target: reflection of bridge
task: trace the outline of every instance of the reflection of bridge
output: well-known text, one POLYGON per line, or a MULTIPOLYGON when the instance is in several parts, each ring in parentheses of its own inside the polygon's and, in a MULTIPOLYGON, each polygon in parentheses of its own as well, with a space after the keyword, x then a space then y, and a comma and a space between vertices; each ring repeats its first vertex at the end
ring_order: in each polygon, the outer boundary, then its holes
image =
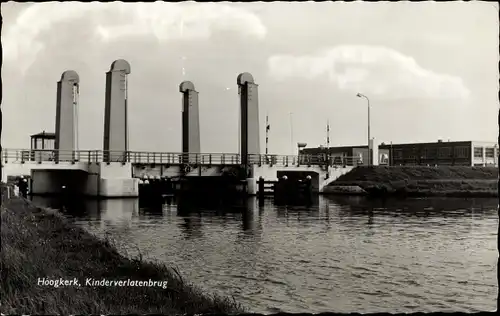
POLYGON ((190 81, 182 82, 179 89, 183 96, 182 131, 182 153, 136 152, 128 150, 128 92, 127 77, 130 72, 130 64, 124 60, 118 60, 112 63, 110 71, 106 73, 106 90, 103 150, 77 150, 77 118, 75 114, 78 103, 79 88, 79 75, 73 71, 64 71, 58 84, 57 94, 55 148, 48 150, 16 150, 2 149, 3 181, 10 175, 30 175, 32 180, 32 194, 58 193, 64 185, 91 196, 137 196, 139 179, 144 178, 166 178, 200 176, 219 176, 230 170, 238 169, 241 180, 246 180, 248 194, 255 194, 257 189, 256 180, 261 177, 267 180, 276 180, 279 173, 300 173, 300 177, 311 176, 313 190, 321 192, 324 187, 339 176, 352 169, 357 163, 357 158, 344 157, 337 160, 327 159, 322 155, 302 155, 296 156, 262 155, 260 149, 259 117, 258 108, 258 87, 249 73, 241 73, 237 79, 240 97, 241 117, 241 129, 240 154, 220 153, 201 153, 198 104, 198 93, 190 81))

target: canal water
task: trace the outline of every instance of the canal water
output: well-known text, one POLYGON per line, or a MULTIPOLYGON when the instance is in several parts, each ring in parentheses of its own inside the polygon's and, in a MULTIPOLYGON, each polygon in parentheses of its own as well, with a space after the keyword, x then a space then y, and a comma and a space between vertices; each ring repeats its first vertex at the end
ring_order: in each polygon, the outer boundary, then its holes
POLYGON ((137 200, 73 201, 62 207, 61 202, 35 198, 35 203, 61 208, 68 218, 98 236, 110 236, 125 255, 136 256, 139 249, 143 257, 158 260, 177 267, 187 280, 210 292, 233 296, 252 312, 262 313, 289 312, 359 312, 364 313, 387 312, 492 311, 496 309, 497 284, 496 278, 497 199, 432 199, 372 200, 348 197, 320 197, 308 206, 274 206, 272 200, 267 200, 262 207, 253 199, 221 205, 196 206, 173 202, 168 205, 144 206, 137 200))

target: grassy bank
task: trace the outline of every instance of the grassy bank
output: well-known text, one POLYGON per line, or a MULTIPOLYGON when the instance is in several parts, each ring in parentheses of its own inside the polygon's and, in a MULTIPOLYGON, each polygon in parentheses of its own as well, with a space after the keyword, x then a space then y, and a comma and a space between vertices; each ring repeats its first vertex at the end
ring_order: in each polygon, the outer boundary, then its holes
POLYGON ((0 295, 2 299, 1 312, 5 314, 110 314, 151 313, 166 314, 239 313, 243 312, 242 307, 233 300, 203 293, 202 291, 185 283, 176 271, 158 263, 146 262, 140 259, 129 259, 120 255, 108 241, 102 241, 82 229, 71 224, 55 211, 39 208, 22 199, 16 198, 3 201, 1 209, 1 280, 0 295), (86 278, 116 280, 137 280, 168 281, 168 288, 156 287, 93 287, 85 286, 86 278), (81 287, 72 285, 59 287, 41 286, 37 284, 38 278, 71 280, 75 278, 80 281, 81 287))
POLYGON ((494 197, 498 196, 498 169, 491 167, 443 166, 434 167, 420 166, 394 166, 392 167, 382 166, 358 167, 350 172, 340 177, 330 185, 335 186, 359 186, 369 194, 376 196, 391 195, 414 196, 447 196, 480 197, 494 197))

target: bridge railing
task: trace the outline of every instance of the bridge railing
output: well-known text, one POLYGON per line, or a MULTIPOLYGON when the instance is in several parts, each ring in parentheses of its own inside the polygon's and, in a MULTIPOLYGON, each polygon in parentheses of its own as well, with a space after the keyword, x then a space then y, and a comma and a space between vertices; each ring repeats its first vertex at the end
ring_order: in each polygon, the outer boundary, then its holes
POLYGON ((220 165, 228 164, 236 165, 241 163, 241 158, 239 154, 223 153, 173 153, 151 152, 127 152, 127 156, 126 161, 134 163, 159 164, 190 164, 213 165, 211 164, 220 165))
POLYGON ((250 154, 248 159, 250 163, 254 164, 265 165, 282 165, 286 166, 295 165, 299 166, 302 165, 345 166, 353 166, 362 165, 362 162, 359 157, 331 157, 333 156, 328 157, 324 154, 310 155, 274 155, 256 154, 254 155, 250 154))
MULTIPOLYGON (((241 155, 230 153, 179 153, 157 152, 127 151, 79 150, 75 151, 53 150, 2 149, 1 154, 2 163, 35 161, 40 163, 43 162, 70 162, 74 163, 79 162, 95 163, 100 162, 111 162, 155 164, 180 164, 203 165, 238 165, 242 163, 241 155)), ((276 165, 285 166, 318 165, 327 166, 356 166, 362 164, 359 157, 328 157, 324 154, 312 155, 279 155, 249 154, 247 160, 249 164, 266 165, 272 166, 276 165)))
POLYGON ((26 162, 30 161, 39 162, 52 162, 56 163, 61 162, 99 162, 102 155, 96 150, 86 150, 70 151, 58 150, 60 151, 45 149, 41 150, 19 149, 7 149, 3 148, 0 154, 0 158, 2 159, 2 163, 15 162, 26 162))

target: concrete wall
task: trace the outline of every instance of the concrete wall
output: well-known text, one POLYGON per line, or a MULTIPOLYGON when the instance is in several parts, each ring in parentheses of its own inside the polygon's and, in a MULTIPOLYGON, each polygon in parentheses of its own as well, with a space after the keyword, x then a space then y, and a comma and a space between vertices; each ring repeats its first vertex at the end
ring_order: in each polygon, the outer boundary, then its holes
POLYGON ((126 197, 138 197, 139 195, 138 185, 140 180, 132 178, 130 179, 100 179, 100 189, 99 196, 108 198, 115 197, 125 198, 126 197))
POLYGON ((260 166, 256 165, 252 165, 252 173, 255 179, 259 179, 259 177, 263 177, 266 180, 275 181, 273 180, 278 180, 277 173, 279 171, 308 171, 327 174, 326 172, 321 170, 321 168, 317 166, 301 166, 299 167, 291 165, 289 167, 279 166, 274 166, 272 167, 268 165, 264 165, 260 166))
POLYGON ((85 186, 85 195, 90 196, 96 197, 99 196, 100 190, 100 165, 98 164, 92 163, 94 164, 90 164, 89 163, 87 180, 85 186))
POLYGON ((27 161, 24 163, 20 163, 20 161, 15 162, 10 162, 3 164, 2 173, 2 181, 7 182, 7 176, 28 176, 31 174, 31 170, 75 170, 88 171, 88 164, 83 162, 77 162, 73 164, 68 162, 61 162, 58 164, 49 161, 45 161, 41 163, 31 161, 27 161))
POLYGON ((222 172, 222 168, 219 166, 205 166, 197 167, 191 166, 191 169, 186 173, 182 169, 180 165, 172 165, 168 167, 161 165, 136 165, 134 164, 132 168, 132 173, 133 177, 139 178, 152 177, 168 177, 166 178, 177 177, 182 175, 191 176, 219 176, 222 172))
POLYGON ((106 87, 105 110, 104 133, 104 142, 103 147, 105 151, 116 151, 105 158, 114 161, 119 161, 123 160, 124 155, 128 148, 127 139, 128 135, 127 112, 127 77, 130 72, 130 66, 128 62, 124 60, 117 60, 112 63, 110 71, 106 73, 106 87))
POLYGON ((60 80, 57 84, 56 122, 55 131, 56 136, 54 149, 64 151, 59 154, 59 159, 71 159, 71 151, 76 150, 76 115, 76 103, 78 99, 79 87, 79 75, 74 71, 70 70, 63 73, 60 80), (70 156, 68 157, 61 157, 63 156, 70 156))
POLYGON ((318 174, 319 178, 319 184, 318 191, 323 192, 324 187, 334 181, 339 177, 355 168, 350 166, 334 168, 336 167, 328 167, 328 178, 326 178, 327 172, 324 167, 314 166, 299 166, 301 167, 293 166, 286 167, 280 166, 275 166, 271 167, 267 165, 260 166, 254 165, 251 167, 253 168, 252 172, 254 181, 258 181, 259 177, 263 177, 266 180, 273 181, 278 180, 277 175, 278 171, 289 172, 314 172, 318 174))
POLYGON ((2 181, 6 182, 8 176, 32 176, 33 189, 32 193, 39 194, 60 193, 62 185, 65 185, 78 193, 80 193, 91 196, 114 197, 138 197, 138 179, 132 179, 132 163, 112 163, 108 164, 104 163, 90 163, 79 162, 72 164, 67 162, 56 164, 53 162, 42 162, 41 164, 34 162, 26 162, 23 164, 16 162, 3 165, 2 181))
POLYGON ((32 184, 30 193, 35 195, 56 194, 60 194, 64 192, 67 192, 75 194, 85 194, 87 179, 87 173, 79 170, 50 170, 36 169, 31 171, 31 175, 32 184), (62 189, 64 185, 65 189, 62 189))
POLYGON ((33 170, 30 175, 32 179, 32 185, 30 189, 30 193, 35 195, 54 194, 58 194, 62 193, 61 181, 54 173, 54 171, 48 170, 33 170))
POLYGON ((111 163, 109 164, 103 163, 99 165, 100 180, 99 187, 99 196, 106 197, 139 197, 139 179, 132 178, 132 164, 128 163, 124 164, 120 163, 111 163))
POLYGON ((318 172, 314 171, 299 171, 283 170, 279 170, 278 172, 277 170, 278 179, 281 178, 286 175, 288 179, 288 181, 294 181, 305 180, 307 176, 311 176, 311 184, 312 192, 318 193, 320 190, 320 183, 322 180, 321 176, 318 172))
POLYGON ((325 178, 327 177, 320 178, 321 182, 320 183, 320 192, 323 192, 326 187, 341 176, 349 172, 355 168, 355 167, 351 166, 347 166, 345 167, 329 167, 328 172, 329 176, 326 180, 325 178))

